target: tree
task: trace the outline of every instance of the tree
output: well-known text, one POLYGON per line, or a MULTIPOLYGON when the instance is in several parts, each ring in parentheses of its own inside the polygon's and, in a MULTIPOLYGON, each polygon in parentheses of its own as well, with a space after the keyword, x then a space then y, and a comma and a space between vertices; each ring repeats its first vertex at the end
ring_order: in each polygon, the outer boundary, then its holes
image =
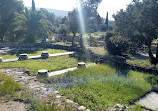
POLYGON ((21 14, 17 13, 15 19, 14 26, 15 26, 14 30, 16 33, 20 33, 22 32, 24 38, 25 36, 25 42, 34 42, 39 38, 41 38, 43 41, 50 36, 51 32, 52 25, 51 24, 47 19, 45 14, 44 14, 40 11, 34 11, 28 10, 26 7, 24 14, 21 14))
POLYGON ((75 10, 74 10, 68 13, 68 26, 70 33, 71 31, 73 35, 72 42, 72 46, 74 46, 74 39, 76 36, 76 34, 79 28, 78 19, 77 15, 77 11, 75 10))
POLYGON ((158 8, 158 4, 156 0, 144 0, 142 1, 136 0, 128 6, 126 10, 126 11, 121 10, 120 12, 115 15, 114 16, 116 28, 117 35, 118 34, 124 37, 128 37, 136 47, 139 47, 144 44, 145 45, 148 47, 148 52, 150 59, 151 63, 155 65, 158 63, 158 45, 157 43, 156 56, 155 58, 151 50, 151 44, 153 40, 157 38, 158 28, 158 8))
POLYGON ((108 25, 109 20, 108 17, 108 11, 107 14, 105 22, 106 27, 108 28, 109 24, 108 25))
POLYGON ((15 13, 22 13, 23 11, 24 5, 23 7, 23 2, 18 0, 0 0, 0 41, 4 41, 4 36, 6 39, 10 39, 8 38, 12 31, 12 27, 13 29, 12 25, 13 21, 14 21, 15 13))
POLYGON ((35 5, 35 4, 34 0, 32 0, 32 11, 35 11, 36 10, 35 5))
POLYGON ((61 24, 58 30, 58 34, 60 35, 62 40, 65 42, 66 40, 67 35, 68 31, 66 30, 68 30, 66 26, 67 25, 61 24))
POLYGON ((94 31, 92 32, 100 31, 101 29, 102 19, 98 13, 97 8, 98 10, 98 7, 99 3, 103 0, 88 0, 84 1, 81 1, 81 6, 83 14, 84 24, 85 22, 85 28, 86 32, 87 32, 94 31))

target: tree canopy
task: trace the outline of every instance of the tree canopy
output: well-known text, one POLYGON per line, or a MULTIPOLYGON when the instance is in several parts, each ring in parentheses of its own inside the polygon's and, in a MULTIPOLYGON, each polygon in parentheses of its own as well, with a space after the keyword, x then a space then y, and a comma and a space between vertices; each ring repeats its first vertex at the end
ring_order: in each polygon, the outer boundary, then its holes
POLYGON ((135 0, 128 6, 126 10, 122 10, 115 15, 114 16, 116 28, 115 30, 117 34, 122 36, 124 37, 128 37, 132 41, 132 45, 136 46, 134 47, 139 47, 143 45, 143 44, 147 46, 148 47, 148 51, 151 61, 151 63, 156 64, 158 63, 158 46, 157 48, 156 59, 153 55, 151 51, 151 44, 154 39, 157 39, 158 27, 158 2, 155 0, 142 0, 144 1, 135 0))

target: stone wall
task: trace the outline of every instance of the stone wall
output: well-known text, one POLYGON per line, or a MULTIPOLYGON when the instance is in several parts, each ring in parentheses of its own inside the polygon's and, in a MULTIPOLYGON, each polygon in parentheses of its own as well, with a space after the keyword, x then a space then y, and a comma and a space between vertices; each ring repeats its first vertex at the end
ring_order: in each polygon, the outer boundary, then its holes
POLYGON ((26 47, 30 48, 35 47, 51 47, 51 45, 50 44, 36 43, 26 43, 12 42, 0 42, 0 47, 26 47))

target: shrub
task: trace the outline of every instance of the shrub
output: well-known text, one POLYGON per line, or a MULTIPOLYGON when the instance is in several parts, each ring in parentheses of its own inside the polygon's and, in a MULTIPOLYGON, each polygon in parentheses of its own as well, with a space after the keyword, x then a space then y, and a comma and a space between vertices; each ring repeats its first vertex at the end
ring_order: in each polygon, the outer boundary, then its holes
POLYGON ((112 33, 107 33, 105 40, 105 45, 106 43, 105 47, 109 54, 116 55, 121 55, 126 52, 127 52, 127 51, 129 48, 128 39, 126 39, 126 38, 121 36, 117 36, 112 33))

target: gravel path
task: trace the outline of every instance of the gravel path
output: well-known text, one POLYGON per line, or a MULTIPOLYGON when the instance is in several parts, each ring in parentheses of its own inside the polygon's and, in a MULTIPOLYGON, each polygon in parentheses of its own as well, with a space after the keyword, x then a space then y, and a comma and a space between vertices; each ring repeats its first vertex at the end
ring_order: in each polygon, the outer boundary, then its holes
POLYGON ((0 102, 0 111, 26 111, 28 106, 26 104, 18 102, 13 101, 10 101, 6 102, 0 102))
POLYGON ((148 108, 155 110, 157 109, 158 111, 158 93, 154 92, 152 92, 148 94, 143 98, 137 101, 136 104, 140 104, 148 108))

